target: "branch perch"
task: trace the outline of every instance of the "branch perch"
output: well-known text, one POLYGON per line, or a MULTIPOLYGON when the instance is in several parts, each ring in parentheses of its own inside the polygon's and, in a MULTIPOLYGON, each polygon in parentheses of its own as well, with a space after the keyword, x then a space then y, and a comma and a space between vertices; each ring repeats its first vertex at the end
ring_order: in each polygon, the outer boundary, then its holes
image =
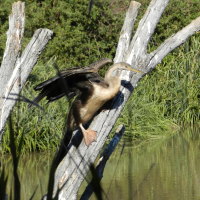
POLYGON ((112 153, 115 149, 120 140, 123 135, 125 131, 125 127, 122 125, 120 125, 117 130, 115 135, 111 141, 101 155, 95 170, 96 176, 97 177, 93 177, 91 181, 86 188, 80 199, 81 200, 85 200, 89 199, 95 189, 94 188, 96 184, 100 184, 100 182, 103 177, 103 172, 107 162, 110 157, 112 153))

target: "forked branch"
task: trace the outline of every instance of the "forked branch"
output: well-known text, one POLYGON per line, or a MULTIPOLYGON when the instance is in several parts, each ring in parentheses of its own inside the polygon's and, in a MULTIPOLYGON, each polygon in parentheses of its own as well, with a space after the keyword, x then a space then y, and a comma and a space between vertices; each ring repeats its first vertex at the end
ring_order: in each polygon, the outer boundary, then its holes
POLYGON ((97 142, 87 147, 82 142, 78 148, 72 145, 68 153, 58 167, 55 177, 55 192, 57 188, 63 186, 59 196, 60 199, 76 199, 77 192, 80 185, 89 170, 90 163, 93 163, 105 142, 107 137, 115 123, 131 93, 145 73, 147 73, 159 63, 168 53, 181 44, 191 35, 200 30, 200 22, 199 18, 168 39, 155 51, 149 54, 147 52, 147 45, 164 10, 167 5, 169 0, 152 0, 144 16, 141 20, 135 34, 131 40, 131 35, 133 28, 133 26, 140 4, 134 1, 132 1, 128 10, 121 33, 114 61, 119 62, 124 61, 145 72, 144 74, 132 74, 126 72, 122 74, 122 80, 125 80, 125 85, 121 87, 121 92, 114 100, 111 109, 106 111, 102 111, 99 115, 95 117, 90 126, 91 130, 96 130, 98 134, 97 142), (128 84, 129 80, 132 84, 128 84))

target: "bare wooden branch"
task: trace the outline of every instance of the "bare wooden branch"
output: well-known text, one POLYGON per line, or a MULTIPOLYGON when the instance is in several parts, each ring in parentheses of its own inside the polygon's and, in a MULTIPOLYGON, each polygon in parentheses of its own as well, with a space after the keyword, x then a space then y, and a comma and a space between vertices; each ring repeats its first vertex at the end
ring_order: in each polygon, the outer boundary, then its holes
POLYGON ((23 52, 20 57, 21 45, 21 40, 23 36, 24 28, 24 3, 18 2, 13 4, 13 12, 10 17, 9 24, 9 30, 12 29, 12 31, 8 31, 8 37, 6 45, 6 49, 4 55, 1 68, 0 69, 0 77, 2 78, 0 82, 0 88, 1 86, 0 95, 0 142, 5 123, 9 114, 13 107, 16 102, 15 99, 17 99, 16 96, 20 92, 30 73, 34 65, 36 64, 38 57, 41 53, 50 39, 53 33, 51 30, 45 29, 39 29, 35 32, 33 37, 23 52))
POLYGON ((119 142, 125 131, 125 127, 122 125, 120 125, 117 130, 115 134, 115 135, 111 141, 105 149, 101 155, 97 165, 95 171, 96 176, 94 178, 93 176, 91 181, 86 188, 81 197, 80 200, 85 200, 89 199, 95 189, 96 188, 94 188, 96 184, 100 184, 100 181, 103 177, 103 173, 107 162, 119 142))
MULTIPOLYGON (((0 93, 0 97, 2 97, 5 92, 6 88, 6 85, 11 74, 14 68, 21 49, 21 41, 23 36, 24 30, 25 17, 24 8, 24 3, 20 2, 18 2, 13 4, 11 16, 10 14, 9 19, 9 29, 7 32, 7 37, 6 46, 1 66, 0 71, 0 89, 1 87, 0 93)), ((0 99, 1 102, 3 100, 1 99, 0 99)))
POLYGON ((200 30, 200 17, 199 17, 194 20, 188 25, 178 32, 166 40, 163 44, 150 54, 150 59, 149 63, 146 67, 147 70, 148 68, 148 71, 152 69, 158 64, 159 64, 164 57, 173 50, 177 47, 179 46, 186 41, 188 37, 189 37, 200 30))
POLYGON ((144 74, 122 73, 122 83, 121 92, 114 100, 111 109, 106 111, 102 111, 99 115, 94 118, 90 126, 91 129, 97 131, 98 135, 97 142, 88 147, 87 148, 83 142, 78 146, 78 148, 72 145, 68 153, 58 167, 55 177, 55 191, 58 187, 62 188, 58 199, 75 199, 76 194, 81 183, 89 169, 90 163, 93 163, 96 158, 106 139, 122 110, 125 103, 128 99, 131 93, 136 86, 138 82, 142 77, 142 76, 156 66, 168 53, 186 40, 190 36, 200 29, 199 17, 189 25, 170 38, 165 41, 158 49, 147 55, 147 45, 153 33, 162 13, 167 5, 168 0, 152 0, 144 16, 140 22, 137 30, 127 51, 127 45, 129 44, 130 36, 133 27, 129 27, 134 23, 138 8, 139 8, 139 4, 132 2, 132 6, 130 6, 128 12, 136 12, 134 13, 127 13, 125 22, 122 29, 115 60, 115 62, 124 61, 144 71, 144 74), (132 19, 127 19, 128 17, 132 17, 132 19))
POLYGON ((114 63, 115 63, 123 61, 129 47, 132 34, 133 27, 138 13, 138 10, 141 5, 141 4, 135 1, 131 1, 130 5, 126 14, 126 15, 122 29, 120 35, 116 52, 116 57, 115 55, 114 63))
POLYGON ((21 84, 23 85, 26 81, 28 77, 28 76, 32 70, 33 66, 35 65, 37 61, 39 56, 51 38, 53 34, 53 33, 51 30, 47 29, 39 29, 37 30, 36 30, 31 40, 23 52, 21 57, 19 59, 19 64, 21 67, 21 84))
MULTIPOLYGON (((7 37, 6 46, 1 66, 0 71, 0 89, 1 87, 0 94, 0 127, 4 126, 3 125, 2 118, 2 110, 4 101, 3 97, 6 92, 6 85, 8 84, 10 76, 16 65, 18 56, 19 56, 21 48, 21 41, 23 36, 24 30, 25 17, 24 10, 25 4, 21 2, 18 2, 13 4, 11 16, 10 14, 9 19, 9 29, 7 32, 7 37)), ((1 140, 1 133, 0 134, 0 142, 1 140)), ((0 130, 1 131, 1 127, 0 130)))
POLYGON ((159 20, 164 10, 167 5, 169 0, 152 0, 145 14, 141 20, 138 27, 136 32, 131 42, 131 44, 127 53, 126 61, 130 64, 134 66, 137 66, 138 63, 136 61, 141 59, 142 60, 144 59, 144 55, 145 57, 147 51, 146 50, 149 40, 152 35, 159 20))

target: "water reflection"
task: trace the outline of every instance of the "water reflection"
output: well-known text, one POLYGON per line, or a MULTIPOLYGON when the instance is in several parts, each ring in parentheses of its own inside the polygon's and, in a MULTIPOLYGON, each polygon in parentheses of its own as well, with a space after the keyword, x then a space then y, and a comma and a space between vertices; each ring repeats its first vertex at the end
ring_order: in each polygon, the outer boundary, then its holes
MULTIPOLYGON (((126 145, 122 152, 122 146, 119 146, 110 159, 107 164, 102 182, 103 189, 106 194, 105 199, 116 199, 153 200, 196 200, 200 199, 200 156, 199 152, 200 148, 200 138, 199 129, 188 129, 167 138, 151 141, 142 145, 126 145)), ((36 195, 34 199, 38 200, 45 193, 47 185, 49 167, 52 154, 48 156, 44 154, 36 155, 35 154, 22 159, 19 169, 22 185, 22 200, 25 200, 32 195, 33 191, 37 188, 36 195)), ((10 161, 7 158, 6 167, 7 171, 10 171, 11 167, 10 161)), ((85 186, 85 182, 81 187, 80 195, 85 186)), ((12 181, 10 178, 9 183, 9 188, 12 181)), ((91 199, 95 199, 94 195, 91 199)))
MULTIPOLYGON (((167 138, 153 141, 139 147, 129 146, 125 148, 123 153, 120 157, 120 146, 109 161, 107 165, 102 183, 103 188, 106 194, 105 199, 119 199, 150 200, 190 200, 194 199, 195 200, 200 199, 200 156, 199 152, 200 148, 200 133, 199 129, 188 129, 167 138)), ((95 199, 94 195, 91 199, 95 199)))
MULTIPOLYGON (((29 154, 25 156, 22 156, 20 160, 18 172, 19 174, 21 185, 21 200, 26 200, 30 198, 33 194, 35 190, 34 200, 39 200, 46 191, 47 189, 48 178, 48 174, 50 169, 51 158, 52 156, 48 153, 37 153, 33 154, 29 154)), ((5 169, 8 175, 8 179, 7 192, 9 193, 11 192, 11 188, 14 182, 12 175, 12 162, 11 157, 10 157, 4 156, 6 157, 1 158, 2 163, 4 163, 5 169)))

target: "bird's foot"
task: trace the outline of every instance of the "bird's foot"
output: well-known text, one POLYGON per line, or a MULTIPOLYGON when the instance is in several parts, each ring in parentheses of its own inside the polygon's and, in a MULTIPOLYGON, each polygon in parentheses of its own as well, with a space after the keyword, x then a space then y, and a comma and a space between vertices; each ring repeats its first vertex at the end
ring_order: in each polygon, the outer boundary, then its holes
POLYGON ((86 130, 85 129, 83 133, 84 137, 84 141, 87 147, 88 146, 93 142, 96 142, 97 136, 97 132, 93 130, 89 129, 86 130))

